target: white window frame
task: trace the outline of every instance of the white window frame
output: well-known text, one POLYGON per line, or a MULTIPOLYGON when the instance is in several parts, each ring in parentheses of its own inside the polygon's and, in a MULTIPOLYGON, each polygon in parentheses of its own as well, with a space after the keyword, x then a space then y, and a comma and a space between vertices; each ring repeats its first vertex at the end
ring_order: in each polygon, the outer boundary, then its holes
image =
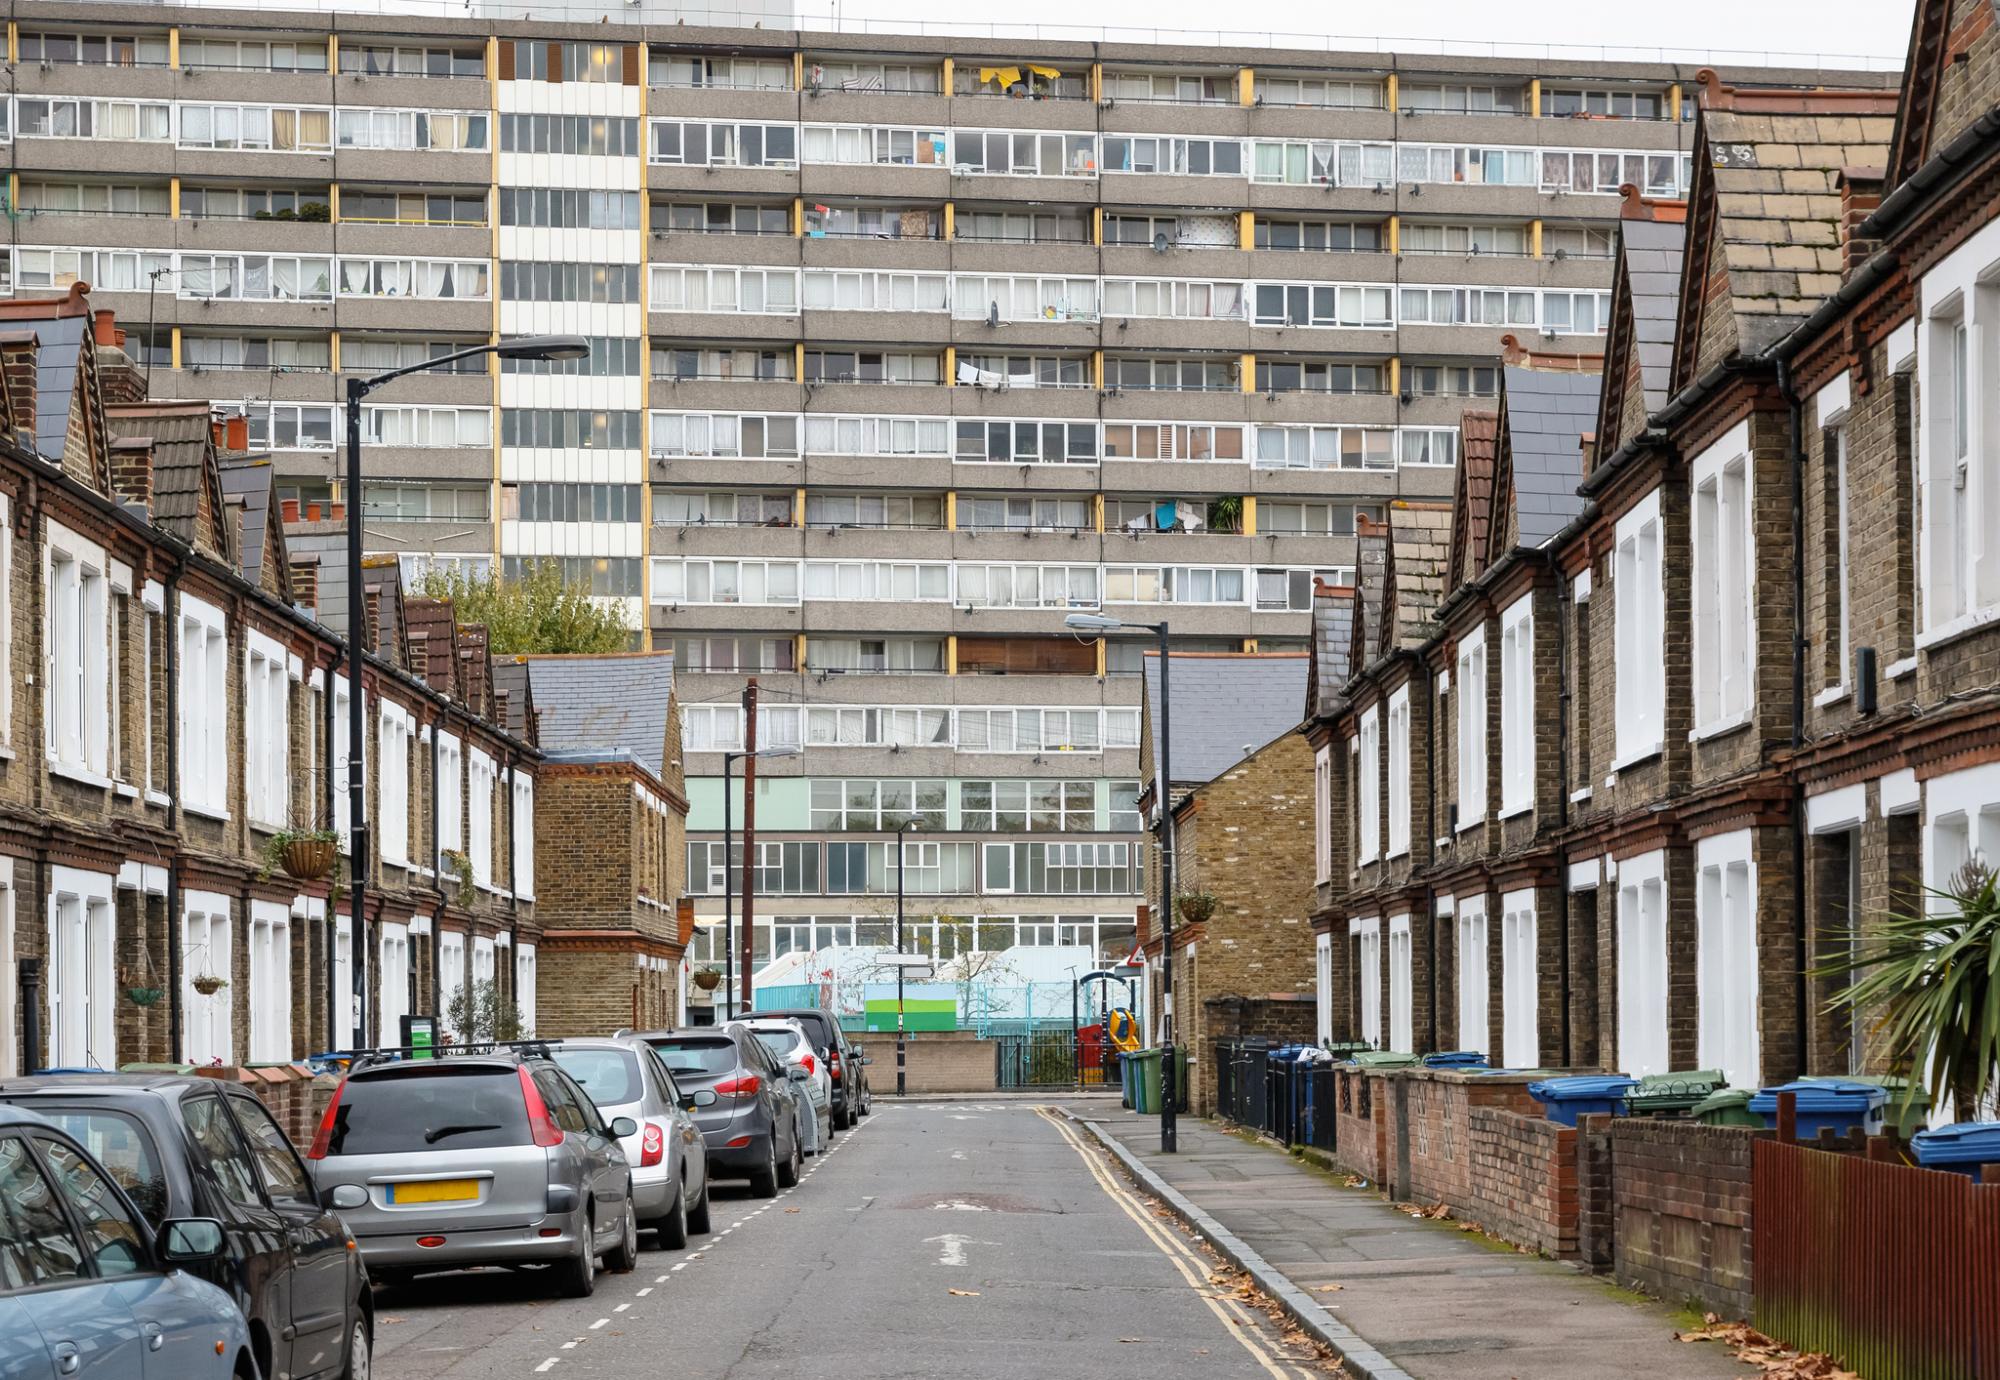
POLYGON ((492 816, 495 775, 495 760, 477 748, 470 750, 467 761, 468 801, 468 826, 467 851, 475 885, 490 889, 492 884, 492 816))
POLYGON ((1387 768, 1387 857, 1392 858, 1407 855, 1410 849, 1412 829, 1409 781, 1410 767, 1410 688, 1406 683, 1391 694, 1387 708, 1388 732, 1387 768))
POLYGON ((409 977, 411 970, 411 939, 408 926, 384 921, 379 928, 380 939, 376 961, 378 1043, 386 1048, 402 1044, 401 1017, 409 1013, 409 977))
POLYGON ((1503 1021, 1502 1064, 1512 1068, 1534 1068, 1541 1064, 1539 1037, 1539 1002, 1536 895, 1532 887, 1505 893, 1502 897, 1502 987, 1503 1021))
POLYGON ((54 522, 48 522, 43 553, 44 603, 44 711, 47 757, 52 771, 102 787, 109 785, 110 729, 110 565, 104 548, 54 522))
POLYGON ((1924 621, 1919 648, 2000 616, 2000 418, 1993 413, 2000 375, 2000 222, 1989 222, 1924 275, 1919 291, 1924 313, 1917 335, 1921 420, 1918 449, 1921 481, 1921 584, 1924 621), (1979 402, 1979 406, 1960 406, 1960 396, 1979 402))
POLYGON ((366 1034, 355 1029, 357 1015, 353 989, 352 919, 349 913, 337 913, 334 919, 334 1028, 340 1037, 339 1043, 344 1046, 357 1046, 366 1044, 366 1034))
POLYGON ((281 903, 253 898, 250 903, 250 923, 248 943, 249 1062, 256 1064, 288 1062, 292 1057, 291 911, 281 903))
POLYGON ((1489 933, 1486 896, 1482 893, 1458 899, 1456 913, 1457 953, 1457 1041, 1459 1049, 1486 1054, 1490 1048, 1490 976, 1489 933))
POLYGON ((1625 1073, 1635 1078, 1671 1070, 1668 1013, 1668 894, 1662 849, 1618 861, 1616 1065, 1625 1073))
POLYGON ((534 895, 535 849, 534 778, 516 768, 511 771, 512 783, 512 819, 514 862, 512 884, 514 893, 524 899, 532 900, 534 895))
MULTIPOLYGON (((13 541, 11 497, 0 493, 0 628, 12 629, 14 625, 13 575, 13 541)), ((0 744, 12 745, 13 740, 13 654, 12 636, 0 637, 0 744)), ((11 1049, 11 1033, 3 1037, 8 1043, 0 1046, 0 1070, 12 1068, 5 1052, 11 1049)), ((10 984, 5 990, 15 990, 10 984)))
POLYGON ((1382 1017, 1382 964, 1380 922, 1378 917, 1368 917, 1351 921, 1353 933, 1358 936, 1356 982, 1360 1008, 1360 1038, 1372 1047, 1382 1048, 1384 1036, 1382 1017))
POLYGON ((1658 754, 1664 747, 1664 694, 1659 657, 1665 626, 1665 597, 1663 575, 1664 534, 1659 492, 1656 488, 1616 522, 1612 578, 1615 610, 1614 710, 1615 770, 1658 754))
POLYGON ((246 813, 252 823, 282 829, 289 824, 290 681, 288 652, 278 642, 252 629, 246 629, 244 656, 245 675, 244 712, 246 813))
POLYGON ((1754 701, 1756 621, 1752 593, 1755 581, 1754 463, 1749 451, 1749 423, 1739 422, 1690 465, 1694 718, 1693 739, 1729 731, 1749 721, 1754 701))
POLYGON ((1760 1087, 1759 990, 1759 945, 1757 941, 1757 877, 1749 828, 1700 839, 1696 844, 1696 886, 1698 1010, 1698 1065, 1722 1070, 1733 1087, 1760 1087))
POLYGON ((437 794, 437 850, 440 856, 432 862, 434 866, 443 867, 442 852, 463 850, 464 779, 464 751, 462 739, 440 731, 436 735, 438 758, 435 786, 437 794))
POLYGON ((378 700, 377 731, 377 752, 379 779, 379 856, 385 864, 404 866, 409 865, 410 807, 410 756, 415 727, 414 718, 399 705, 386 700, 378 700))
POLYGON ((514 1001, 520 1020, 523 1036, 533 1036, 536 1024, 536 1007, 538 996, 538 960, 537 947, 531 943, 520 943, 515 946, 513 959, 515 984, 514 1001))
POLYGON ((1319 932, 1315 938, 1316 1037, 1322 1045, 1332 1042, 1334 1028, 1333 953, 1333 935, 1328 932, 1319 932))
POLYGON ((455 1038, 461 1033, 448 1021, 453 995, 466 991, 467 975, 467 951, 466 934, 458 931, 441 931, 437 937, 438 991, 439 1009, 437 1013, 440 1027, 455 1038))
MULTIPOLYGON (((16 916, 16 896, 13 885, 14 859, 0 855, 0 991, 18 992, 16 916)), ((19 1073, 17 1040, 14 1019, 0 1021, 0 1077, 12 1077, 19 1073)), ((39 1019, 39 1013, 28 1013, 28 1019, 39 1019)))
POLYGON ((1531 810, 1535 804, 1536 734, 1535 711, 1535 660, 1533 594, 1528 594, 1508 606, 1500 615, 1501 641, 1501 817, 1505 818, 1531 810))
POLYGON ((1356 796, 1358 803, 1358 859, 1361 864, 1375 863, 1381 852, 1381 814, 1379 794, 1381 762, 1379 707, 1371 706, 1360 714, 1358 725, 1359 756, 1357 766, 1358 776, 1356 796))
POLYGON ((1488 795, 1487 672, 1485 627, 1483 623, 1460 639, 1455 662, 1457 693, 1455 704, 1456 726, 1456 774, 1458 817, 1454 832, 1463 832, 1486 821, 1488 795))
POLYGON ((45 1059, 50 1067, 92 1067, 114 1071, 118 1066, 116 1039, 116 913, 113 876, 57 865, 50 868, 47 908, 47 1023, 50 1035, 45 1059))
POLYGON ((1388 1048, 1395 1051, 1414 1052, 1413 1013, 1413 939, 1411 914, 1406 912, 1389 918, 1389 935, 1388 1048))
POLYGON ((218 1063, 225 1066, 233 1063, 234 928, 231 899, 225 894, 191 890, 183 893, 182 932, 182 1056, 185 1063, 198 1066, 218 1063), (209 973, 222 978, 226 984, 211 995, 203 995, 195 988, 195 978, 209 973), (196 954, 206 955, 196 962, 196 954))
POLYGON ((1332 873, 1331 824, 1332 782, 1332 750, 1329 745, 1316 749, 1314 763, 1314 844, 1315 884, 1322 885, 1330 882, 1332 873))
POLYGON ((181 803, 185 809, 219 820, 228 820, 230 776, 228 721, 228 630, 224 610, 183 592, 178 613, 178 634, 180 639, 181 803))
POLYGON ((1837 623, 1831 633, 1838 645, 1837 673, 1826 681, 1825 694, 1835 698, 1847 685, 1852 663, 1852 617, 1854 593, 1851 536, 1853 528, 1849 413, 1851 405, 1851 380, 1845 372, 1820 390, 1814 399, 1814 414, 1829 451, 1829 464, 1823 468, 1823 482, 1831 489, 1830 500, 1836 509, 1835 551, 1838 610, 1837 623))

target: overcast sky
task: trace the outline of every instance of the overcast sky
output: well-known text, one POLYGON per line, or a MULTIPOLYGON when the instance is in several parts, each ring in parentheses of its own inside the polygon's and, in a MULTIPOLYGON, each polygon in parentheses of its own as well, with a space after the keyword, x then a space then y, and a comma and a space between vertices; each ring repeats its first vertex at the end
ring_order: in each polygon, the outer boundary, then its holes
POLYGON ((1403 3, 1304 3, 1300 0, 988 0, 979 5, 941 6, 937 0, 797 0, 804 25, 837 12, 844 21, 879 20, 916 27, 925 21, 980 22, 1212 31, 1221 25, 1233 30, 1415 40, 1662 48, 1681 53, 1718 52, 1862 55, 1898 67, 1907 47, 1913 0, 1554 0, 1517 5, 1494 0, 1408 0, 1403 3))

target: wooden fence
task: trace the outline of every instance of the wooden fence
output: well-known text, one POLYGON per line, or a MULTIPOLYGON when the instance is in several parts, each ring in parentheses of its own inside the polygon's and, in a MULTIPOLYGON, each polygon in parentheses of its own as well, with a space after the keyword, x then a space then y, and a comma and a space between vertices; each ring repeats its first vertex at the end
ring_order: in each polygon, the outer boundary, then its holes
POLYGON ((1754 1223, 1753 1234, 1754 1324, 1760 1331, 1805 1350, 1827 1353, 1870 1380, 2000 1380, 2000 1185, 1981 1185, 1962 1175, 1760 1138, 1753 1152, 1754 1223))

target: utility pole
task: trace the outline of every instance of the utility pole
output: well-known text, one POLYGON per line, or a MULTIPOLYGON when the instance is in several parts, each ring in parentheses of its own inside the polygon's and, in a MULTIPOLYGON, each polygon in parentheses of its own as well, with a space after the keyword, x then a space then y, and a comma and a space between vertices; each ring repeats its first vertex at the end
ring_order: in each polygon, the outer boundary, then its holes
POLYGON ((742 699, 745 719, 744 762, 744 849, 740 938, 741 982, 739 1017, 747 1017, 752 1011, 753 979, 755 872, 756 863, 755 824, 755 801, 758 682, 753 675, 747 682, 742 699))

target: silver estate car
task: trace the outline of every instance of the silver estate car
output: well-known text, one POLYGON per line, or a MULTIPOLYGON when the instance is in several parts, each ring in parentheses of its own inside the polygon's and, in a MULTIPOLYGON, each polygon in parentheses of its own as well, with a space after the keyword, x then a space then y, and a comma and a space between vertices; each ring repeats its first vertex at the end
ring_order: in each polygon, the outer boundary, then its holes
POLYGON ((636 1129, 621 1142, 632 1175, 635 1210, 641 1230, 655 1230, 662 1247, 676 1249, 686 1246, 689 1234, 710 1231, 709 1184, 702 1135, 690 1112, 718 1101, 712 1089, 683 1094, 652 1047, 634 1035, 605 1039, 566 1039, 550 1047, 552 1059, 578 1083, 606 1118, 629 1119, 636 1129))
POLYGON ((599 1255, 613 1272, 629 1272, 638 1260, 631 1168, 618 1141, 638 1131, 629 1117, 606 1122, 590 1099, 538 1044, 516 1049, 358 1062, 335 1092, 307 1157, 320 1196, 342 1214, 375 1281, 400 1284, 418 1273, 490 1265, 547 1265, 562 1294, 581 1298, 593 1293, 599 1255))

